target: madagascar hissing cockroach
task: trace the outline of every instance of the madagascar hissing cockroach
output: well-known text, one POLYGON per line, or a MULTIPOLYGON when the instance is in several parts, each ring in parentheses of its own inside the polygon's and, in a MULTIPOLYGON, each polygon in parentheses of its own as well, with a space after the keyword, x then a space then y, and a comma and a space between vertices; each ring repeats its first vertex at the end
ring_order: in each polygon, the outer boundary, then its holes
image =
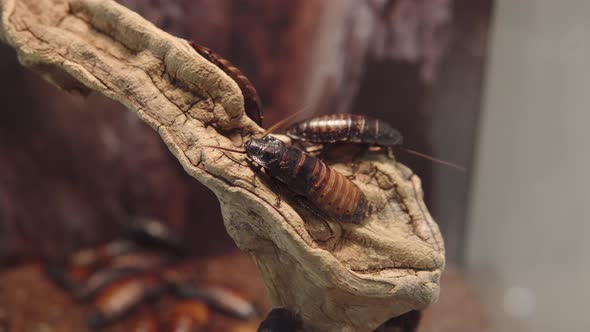
POLYGON ((265 168, 271 176, 286 184, 290 190, 309 199, 314 205, 328 216, 340 221, 358 223, 370 212, 369 203, 364 194, 357 185, 343 175, 331 168, 318 158, 308 155, 301 150, 292 146, 288 146, 281 141, 271 136, 267 136, 261 139, 252 138, 245 145, 245 149, 248 155, 259 165, 265 168))
POLYGON ((191 46, 203 57, 221 69, 237 83, 242 93, 244 100, 244 108, 247 115, 259 125, 262 125, 263 117, 261 103, 258 93, 254 86, 246 76, 234 65, 229 61, 210 49, 190 41, 191 46))
POLYGON ((98 270, 90 275, 75 291, 75 297, 79 300, 84 300, 90 298, 112 283, 120 279, 134 275, 151 272, 164 267, 172 261, 171 258, 163 254, 154 252, 138 252, 116 257, 110 263, 108 267, 98 270))
POLYGON ((155 299, 164 292, 166 288, 158 278, 147 276, 131 277, 116 281, 107 288, 101 291, 94 300, 94 309, 88 317, 87 323, 91 328, 96 329, 106 326, 123 317, 133 311, 139 309, 139 305, 145 301, 149 301, 155 299))
MULTIPOLYGON (((245 153, 257 164, 263 167, 271 177, 276 179, 283 183, 292 191, 306 198, 319 210, 336 221, 358 223, 369 214, 371 209, 368 201, 359 187, 346 177, 327 165, 318 158, 308 155, 296 147, 288 146, 283 142, 271 136, 265 136, 261 138, 252 138, 245 143, 245 151, 226 149, 231 151, 245 153)), ((225 149, 220 147, 210 146, 214 148, 225 149)))
POLYGON ((348 142, 389 147, 402 144, 403 138, 400 132, 393 128, 387 123, 381 120, 364 116, 345 113, 341 113, 316 117, 300 122, 294 125, 287 130, 286 135, 295 140, 308 141, 315 143, 325 143, 348 142))
POLYGON ((122 240, 116 240, 93 249, 84 249, 74 254, 65 262, 55 262, 47 264, 46 271, 49 278, 62 288, 73 293, 77 300, 85 300, 92 297, 116 280, 133 275, 144 273, 164 267, 174 261, 175 257, 158 251, 142 249, 133 243, 122 240))
MULTIPOLYGON (((96 270, 100 270, 109 264, 118 257, 127 256, 138 250, 138 246, 131 242, 124 240, 116 240, 100 246, 96 248, 84 249, 77 252, 64 262, 51 262, 47 265, 46 270, 48 277, 59 286, 69 291, 80 292, 81 290, 80 284, 94 285, 96 277, 96 270)), ((86 294, 88 292, 84 291, 82 293, 86 294)), ((113 276, 113 273, 108 274, 113 276)))
POLYGON ((422 153, 401 146, 403 142, 403 137, 401 133, 382 120, 366 116, 344 113, 327 115, 311 118, 293 125, 286 131, 286 135, 296 141, 304 141, 322 144, 329 143, 346 142, 355 143, 386 148, 390 151, 394 148, 398 148, 405 152, 464 171, 464 167, 444 160, 438 159, 422 153))

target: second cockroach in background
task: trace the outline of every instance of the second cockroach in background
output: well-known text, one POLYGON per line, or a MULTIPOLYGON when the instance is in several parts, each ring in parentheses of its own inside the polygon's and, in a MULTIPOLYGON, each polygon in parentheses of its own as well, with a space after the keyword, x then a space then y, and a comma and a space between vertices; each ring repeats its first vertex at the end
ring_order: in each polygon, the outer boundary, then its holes
POLYGON ((306 141, 317 143, 325 143, 348 142, 385 147, 391 147, 403 144, 403 138, 400 132, 393 128, 387 123, 378 119, 372 118, 365 116, 345 113, 335 114, 315 117, 298 123, 289 128, 286 133, 289 137, 295 140, 306 141))
POLYGON ((286 131, 286 135, 295 141, 299 141, 322 144, 328 144, 341 142, 344 143, 348 142, 385 148, 390 152, 395 148, 399 149, 407 153, 412 154, 462 171, 466 170, 462 166, 446 161, 432 157, 417 151, 402 147, 403 137, 401 133, 386 122, 379 119, 366 116, 346 113, 341 113, 314 117, 300 122, 292 126, 286 131))
POLYGON ((221 69, 237 83, 242 93, 244 100, 244 107, 246 115, 256 122, 258 125, 262 125, 263 119, 262 108, 260 98, 254 86, 246 76, 241 71, 241 70, 234 65, 228 60, 224 58, 220 55, 208 48, 197 44, 193 42, 190 42, 191 46, 203 57, 221 69))

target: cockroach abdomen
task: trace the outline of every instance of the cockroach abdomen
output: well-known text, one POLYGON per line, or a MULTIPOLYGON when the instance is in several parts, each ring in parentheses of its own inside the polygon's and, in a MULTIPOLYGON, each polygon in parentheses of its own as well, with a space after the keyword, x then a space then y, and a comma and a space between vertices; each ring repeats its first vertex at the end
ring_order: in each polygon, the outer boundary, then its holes
POLYGON ((244 109, 247 116, 261 126, 263 122, 263 116, 261 102, 259 95, 251 81, 242 72, 242 71, 225 58, 208 48, 197 44, 193 42, 190 42, 191 46, 203 57, 221 69, 237 83, 242 93, 244 100, 244 109))

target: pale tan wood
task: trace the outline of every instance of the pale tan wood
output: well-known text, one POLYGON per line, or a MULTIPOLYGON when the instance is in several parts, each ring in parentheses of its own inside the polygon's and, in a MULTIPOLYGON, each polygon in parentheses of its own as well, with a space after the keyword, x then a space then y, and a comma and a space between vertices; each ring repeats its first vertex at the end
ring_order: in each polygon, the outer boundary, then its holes
MULTIPOLYGON (((407 168, 379 152, 366 154, 354 179, 375 207, 375 212, 360 225, 348 225, 326 220, 302 207, 287 190, 281 188, 282 203, 277 206, 277 196, 267 176, 251 169, 245 155, 203 147, 210 144, 239 149, 247 139, 263 131, 243 113, 243 96, 236 83, 219 69, 198 55, 186 41, 167 34, 131 11, 113 1, 105 0, 1 0, 1 34, 2 40, 16 48, 19 61, 62 89, 84 93, 95 90, 121 102, 156 130, 188 173, 213 191, 221 203, 226 229, 241 249, 251 253, 263 277, 272 305, 286 307, 301 315, 307 329, 321 331, 370 331, 388 319, 413 309, 422 309, 438 299, 440 276, 444 268, 444 246, 439 230, 424 204, 420 180, 407 168)), ((346 175, 351 175, 350 163, 335 163, 334 167, 346 175)))

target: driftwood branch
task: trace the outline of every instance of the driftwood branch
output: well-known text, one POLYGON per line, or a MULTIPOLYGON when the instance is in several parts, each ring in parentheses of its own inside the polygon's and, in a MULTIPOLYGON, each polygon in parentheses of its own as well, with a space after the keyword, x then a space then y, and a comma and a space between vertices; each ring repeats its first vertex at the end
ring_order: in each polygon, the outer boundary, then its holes
MULTIPOLYGON (((272 305, 288 308, 300 315, 310 330, 367 331, 374 329, 388 319, 414 309, 421 310, 438 298, 440 276, 444 267, 444 245, 438 229, 423 203, 420 179, 407 168, 380 154, 367 154, 354 180, 376 207, 376 212, 359 226, 345 225, 324 220, 303 208, 289 192, 282 188, 283 202, 277 207, 277 196, 268 178, 252 170, 244 155, 203 147, 208 144, 239 149, 248 138, 263 131, 244 114, 242 96, 237 84, 221 70, 198 55, 186 41, 167 34, 131 11, 113 1, 105 0, 1 0, 1 39, 16 49, 20 62, 60 88, 84 94, 96 90, 122 103, 157 131, 187 172, 214 192, 220 200, 226 228, 241 249, 251 253, 264 279, 272 305)), ((349 163, 333 163, 335 168, 347 175, 351 174, 349 163)))

